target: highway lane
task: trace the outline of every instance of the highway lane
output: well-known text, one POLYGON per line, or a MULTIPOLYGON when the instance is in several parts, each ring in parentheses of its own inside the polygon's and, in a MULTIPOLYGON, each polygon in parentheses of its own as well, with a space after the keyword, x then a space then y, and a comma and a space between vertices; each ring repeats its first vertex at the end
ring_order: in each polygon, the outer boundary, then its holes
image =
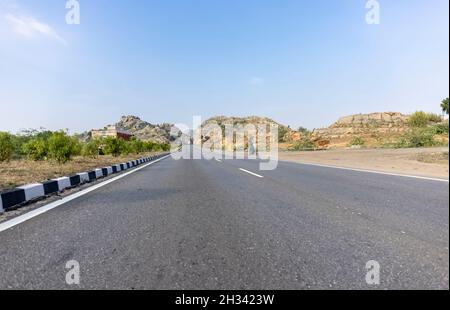
POLYGON ((79 198, 0 234, 0 288, 175 289, 360 289, 373 288, 365 283, 365 263, 375 259, 381 264, 381 283, 376 289, 448 288, 449 257, 448 253, 449 219, 448 215, 449 199, 448 183, 403 178, 281 162, 277 170, 260 172, 256 162, 245 160, 219 161, 167 159, 79 198), (78 260, 81 270, 81 285, 72 288, 65 283, 65 263, 70 260, 78 260))

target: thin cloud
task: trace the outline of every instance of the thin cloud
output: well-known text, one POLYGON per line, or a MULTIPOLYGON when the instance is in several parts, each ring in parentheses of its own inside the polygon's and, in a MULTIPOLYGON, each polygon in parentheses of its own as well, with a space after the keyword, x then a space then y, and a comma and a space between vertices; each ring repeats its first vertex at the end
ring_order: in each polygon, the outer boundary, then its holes
POLYGON ((67 45, 66 41, 61 37, 57 33, 52 27, 31 17, 16 16, 12 14, 6 14, 5 18, 12 26, 15 33, 29 38, 33 38, 41 35, 55 40, 64 45, 67 45))

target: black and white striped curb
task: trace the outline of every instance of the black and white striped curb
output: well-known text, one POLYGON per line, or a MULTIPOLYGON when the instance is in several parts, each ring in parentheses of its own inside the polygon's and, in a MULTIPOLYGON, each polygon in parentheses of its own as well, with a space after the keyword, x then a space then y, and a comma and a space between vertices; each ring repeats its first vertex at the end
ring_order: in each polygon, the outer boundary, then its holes
POLYGON ((98 179, 138 166, 145 163, 153 161, 168 155, 168 153, 146 157, 131 161, 115 165, 97 169, 88 172, 84 172, 68 177, 63 177, 39 183, 25 185, 0 193, 0 214, 10 209, 15 208, 21 204, 56 193, 64 191, 65 189, 75 187, 82 184, 91 182, 98 179))

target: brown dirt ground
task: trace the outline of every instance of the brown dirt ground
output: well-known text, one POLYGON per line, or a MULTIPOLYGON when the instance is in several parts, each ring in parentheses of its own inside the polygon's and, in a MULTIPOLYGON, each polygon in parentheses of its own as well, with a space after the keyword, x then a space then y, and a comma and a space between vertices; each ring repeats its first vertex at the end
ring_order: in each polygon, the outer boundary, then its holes
POLYGON ((441 147, 439 148, 407 149, 377 149, 337 150, 306 152, 288 152, 284 151, 279 153, 279 160, 303 163, 310 163, 360 169, 381 171, 383 172, 404 174, 436 178, 449 179, 449 147, 441 147))
POLYGON ((149 153, 147 154, 123 156, 119 157, 105 156, 101 156, 97 159, 78 157, 65 164, 58 164, 54 162, 42 161, 18 160, 13 160, 9 162, 0 163, 0 191, 2 191, 16 187, 21 185, 44 181, 49 179, 53 179, 58 177, 72 175, 81 172, 125 162, 143 157, 152 155, 158 153, 149 153))

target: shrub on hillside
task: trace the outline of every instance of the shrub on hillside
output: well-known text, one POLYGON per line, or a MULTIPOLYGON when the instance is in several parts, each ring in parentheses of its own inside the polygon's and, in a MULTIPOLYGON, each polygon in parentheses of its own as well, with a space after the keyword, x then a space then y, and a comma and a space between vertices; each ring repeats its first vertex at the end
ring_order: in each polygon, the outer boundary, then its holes
POLYGON ((449 133, 449 122, 447 121, 442 123, 441 123, 431 126, 429 130, 430 130, 436 135, 448 135, 449 133))
POLYGON ((415 128, 424 127, 428 124, 428 119, 426 113, 422 111, 419 111, 414 113, 409 117, 408 124, 412 127, 417 127, 415 128))
POLYGON ((363 146, 365 143, 365 141, 360 137, 355 137, 349 142, 349 146, 363 146))
POLYGON ((400 140, 395 146, 398 148, 412 148, 427 147, 431 147, 439 145, 439 142, 435 141, 434 137, 434 133, 426 128, 415 128, 403 136, 400 140))
POLYGON ((449 113, 449 99, 448 97, 443 100, 442 99, 441 105, 442 111, 446 114, 448 115, 449 113))
POLYGON ((425 127, 430 123, 438 123, 442 121, 442 119, 439 115, 431 113, 426 113, 422 111, 418 111, 414 113, 409 117, 408 123, 410 127, 419 128, 425 127))
POLYGON ((13 152, 13 147, 12 136, 8 133, 4 132, 0 132, 0 162, 4 161, 8 161, 11 159, 13 152))
POLYGON ((278 129, 278 142, 281 143, 285 142, 285 136, 288 132, 288 128, 287 128, 283 126, 279 126, 278 129))
POLYGON ((302 139, 294 144, 293 146, 293 150, 298 151, 308 151, 313 150, 315 149, 315 145, 313 141, 311 139, 309 135, 302 137, 302 139))
POLYGON ((439 115, 434 113, 427 113, 428 121, 430 123, 441 123, 443 120, 442 116, 439 115))
POLYGON ((299 127, 298 130, 298 132, 302 134, 303 135, 310 135, 311 133, 311 131, 304 127, 299 127))

